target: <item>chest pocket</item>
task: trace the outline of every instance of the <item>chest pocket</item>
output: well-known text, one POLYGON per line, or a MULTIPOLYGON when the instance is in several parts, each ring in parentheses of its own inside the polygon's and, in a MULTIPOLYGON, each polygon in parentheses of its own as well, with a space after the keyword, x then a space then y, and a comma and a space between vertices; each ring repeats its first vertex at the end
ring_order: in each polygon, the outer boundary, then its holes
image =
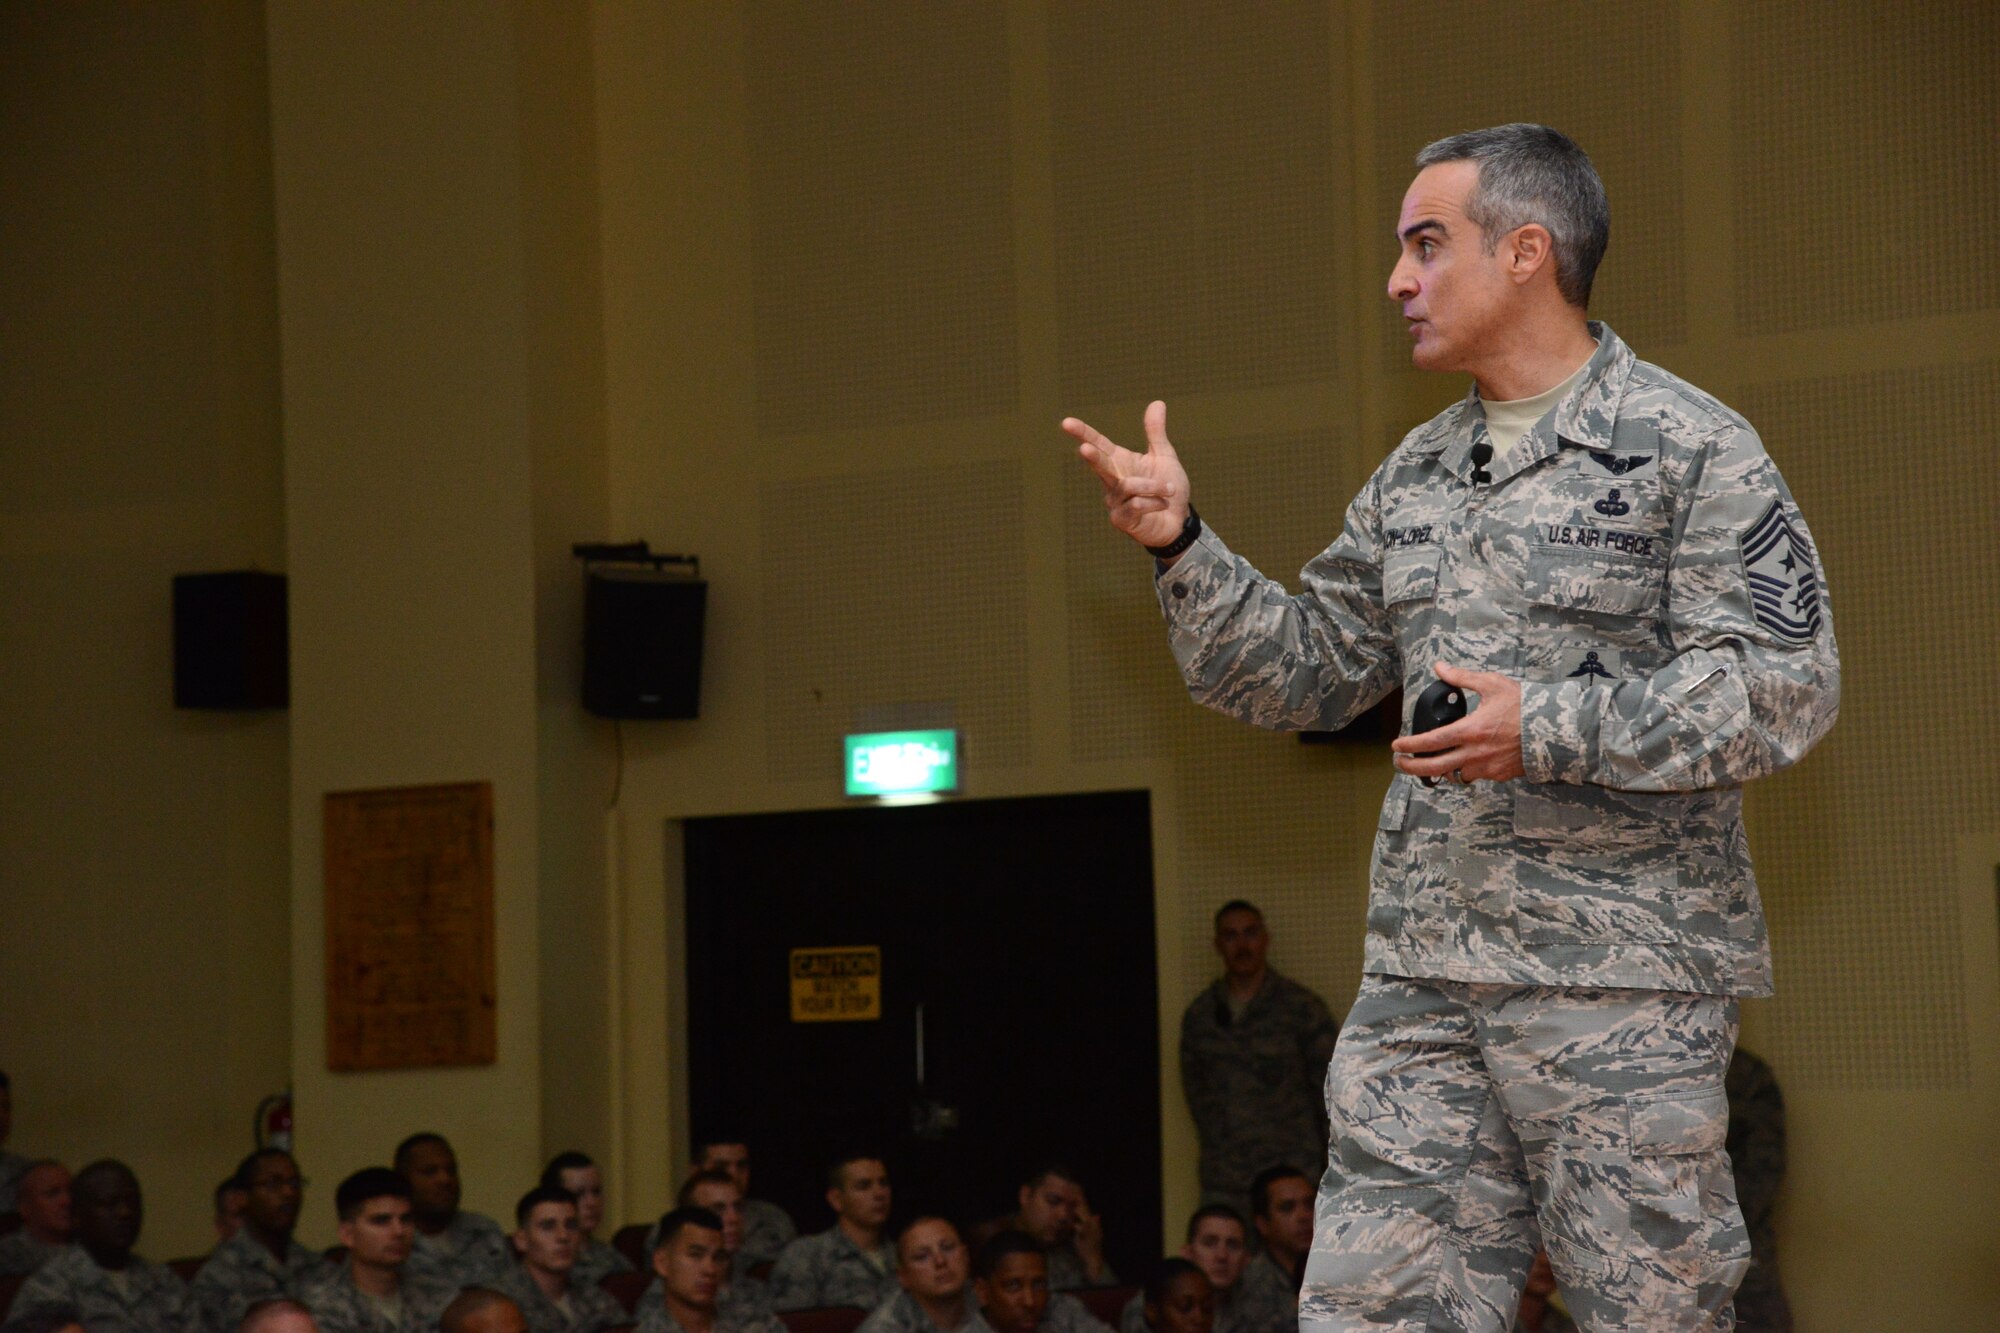
POLYGON ((1431 599, 1436 595, 1440 556, 1438 547, 1434 543, 1390 552, 1383 561, 1383 598, 1385 606, 1393 607, 1403 603, 1431 599))
POLYGON ((1605 552, 1588 552, 1569 547, 1537 545, 1530 547, 1524 578, 1524 592, 1529 603, 1561 613, 1575 612, 1622 617, 1649 616, 1659 609, 1664 593, 1666 566, 1664 560, 1605 552))

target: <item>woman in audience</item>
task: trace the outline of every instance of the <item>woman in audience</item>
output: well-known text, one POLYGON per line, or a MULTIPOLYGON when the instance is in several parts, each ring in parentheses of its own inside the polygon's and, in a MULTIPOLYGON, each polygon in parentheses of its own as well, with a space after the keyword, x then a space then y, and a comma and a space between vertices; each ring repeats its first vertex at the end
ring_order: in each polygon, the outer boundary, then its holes
POLYGON ((1163 1260, 1153 1271, 1143 1290, 1145 1323, 1152 1333, 1212 1333, 1215 1317, 1215 1297, 1213 1288, 1202 1268, 1187 1259, 1176 1257, 1163 1260))

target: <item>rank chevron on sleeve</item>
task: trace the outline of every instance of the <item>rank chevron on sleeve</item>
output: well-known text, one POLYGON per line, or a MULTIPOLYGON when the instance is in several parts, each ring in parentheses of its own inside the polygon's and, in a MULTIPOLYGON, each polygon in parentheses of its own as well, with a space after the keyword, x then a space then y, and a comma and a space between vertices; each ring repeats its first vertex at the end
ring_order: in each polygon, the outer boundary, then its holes
POLYGON ((1795 642, 1808 642, 1818 634, 1822 619, 1817 578, 1809 550, 1784 511, 1780 500, 1774 498, 1763 515, 1741 537, 1742 557, 1750 589, 1754 617, 1761 626, 1784 639, 1795 642))

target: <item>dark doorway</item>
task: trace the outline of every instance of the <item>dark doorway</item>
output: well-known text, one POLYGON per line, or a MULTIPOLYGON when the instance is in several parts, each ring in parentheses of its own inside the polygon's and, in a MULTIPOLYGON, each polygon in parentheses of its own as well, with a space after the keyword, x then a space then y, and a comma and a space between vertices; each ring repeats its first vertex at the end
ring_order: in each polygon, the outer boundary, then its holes
POLYGON ((1161 1233, 1158 1014, 1149 807, 1144 791, 696 819, 685 824, 691 1108, 695 1136, 739 1136, 752 1146, 755 1193, 786 1206, 805 1233, 831 1225, 822 1180, 827 1159, 856 1147, 879 1152, 890 1167, 898 1220, 937 1211, 967 1226, 1013 1209, 1019 1177, 1036 1161, 1071 1163, 1105 1223, 1108 1260, 1131 1281, 1157 1256, 1161 1233), (856 1022, 792 1022, 788 966, 791 949, 873 945, 881 949, 881 1018, 856 1022))

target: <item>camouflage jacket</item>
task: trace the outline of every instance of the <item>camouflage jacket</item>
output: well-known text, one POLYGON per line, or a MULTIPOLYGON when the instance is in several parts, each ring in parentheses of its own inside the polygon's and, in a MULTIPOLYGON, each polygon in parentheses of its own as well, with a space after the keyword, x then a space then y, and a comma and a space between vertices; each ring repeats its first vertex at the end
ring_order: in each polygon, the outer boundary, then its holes
POLYGON ((596 1286, 607 1275, 635 1271, 632 1264, 615 1247, 593 1237, 586 1237, 580 1247, 577 1261, 572 1273, 572 1281, 578 1285, 596 1286))
POLYGON ((827 1231, 795 1239, 782 1251, 768 1278, 773 1308, 779 1312, 844 1305, 870 1311, 898 1289, 894 1246, 885 1242, 872 1252, 864 1252, 836 1225, 827 1231))
POLYGON ((786 1245, 797 1237, 797 1229, 789 1214, 781 1207, 768 1201, 745 1197, 742 1202, 744 1232, 742 1246, 736 1258, 737 1267, 744 1272, 754 1265, 774 1261, 786 1245))
MULTIPOLYGON (((1037 1333, 1112 1333, 1111 1327, 1097 1318, 1076 1297, 1052 1290, 1045 1312, 1037 1327, 1037 1333)), ((987 1324, 982 1315, 981 1324, 987 1324)))
POLYGON ((969 1283, 965 1293, 964 1319, 952 1328, 941 1328, 907 1290, 899 1290, 869 1313, 858 1328, 856 1333, 992 1333, 979 1311, 978 1305, 969 1283))
POLYGON ((295 1295, 301 1282, 330 1266, 323 1256, 292 1241, 282 1264, 244 1228, 216 1247, 191 1284, 191 1294, 199 1310, 204 1327, 215 1333, 234 1333, 247 1307, 259 1299, 295 1295))
POLYGON ((1271 970, 1240 1016, 1231 1015, 1225 981, 1218 981, 1196 998, 1183 1015, 1180 1043, 1181 1081, 1200 1144, 1200 1175, 1205 1199, 1245 1210, 1256 1174, 1277 1164, 1289 1165, 1315 1178, 1323 1166, 1327 1131, 1324 1092, 1326 1069, 1339 1029, 1327 1005, 1311 990, 1271 970))
POLYGON ((618 1300, 596 1284, 577 1282, 572 1271, 567 1313, 545 1294, 525 1267, 517 1263, 499 1278, 486 1285, 512 1299, 521 1310, 529 1333, 596 1333, 630 1321, 630 1317, 618 1300))
POLYGON ((1052 1292, 1069 1291, 1118 1285, 1118 1277, 1107 1260, 1103 1264, 1100 1274, 1094 1278, 1089 1275, 1083 1259, 1075 1243, 1051 1247, 1046 1251, 1048 1270, 1048 1285, 1052 1292))
MULTIPOLYGON (((737 1274, 733 1271, 716 1297, 718 1319, 735 1324, 759 1321, 774 1314, 768 1283, 746 1274, 737 1274)), ((634 1309, 634 1314, 641 1317, 656 1309, 665 1315, 664 1288, 661 1280, 656 1276, 643 1291, 634 1309)))
POLYGON ((1581 384, 1475 481, 1472 447, 1489 442, 1477 392, 1405 437, 1350 505, 1340 537, 1304 569, 1299 596, 1261 575, 1209 531, 1155 581, 1176 658, 1197 701, 1270 729, 1339 728, 1400 684, 1407 716, 1440 659, 1521 681, 1521 780, 1430 786, 1397 774, 1382 804, 1372 865, 1364 967, 1370 973, 1488 982, 1647 988, 1753 996, 1772 990, 1768 942, 1741 821, 1742 783, 1794 763, 1827 731, 1837 714, 1839 675, 1831 612, 1818 553, 1784 482, 1749 424, 1711 397, 1635 356, 1606 326, 1590 326, 1600 345, 1581 384))
POLYGON ((202 1324, 184 1283, 172 1271, 133 1256, 124 1271, 116 1275, 100 1267, 80 1245, 71 1244, 39 1268, 21 1286, 8 1313, 14 1315, 26 1314, 41 1307, 71 1305, 81 1314, 86 1333, 199 1333, 202 1324))
POLYGON ((434 1333, 439 1315, 457 1294, 458 1286, 429 1275, 412 1274, 406 1262, 401 1275, 402 1316, 400 1321, 390 1319, 352 1283, 347 1265, 329 1265, 303 1281, 294 1297, 310 1309, 321 1333, 434 1333))
POLYGON ((65 1243, 40 1241, 26 1230, 21 1229, 0 1238, 0 1277, 26 1275, 35 1271, 66 1248, 65 1243))
POLYGON ((413 1277, 432 1284, 450 1285, 455 1288, 489 1284, 510 1270, 515 1259, 507 1236, 498 1223, 478 1213, 459 1210, 445 1230, 436 1237, 417 1232, 414 1248, 404 1270, 406 1280, 413 1277))
POLYGON ((1237 1308, 1236 1327, 1243 1333, 1295 1333, 1298 1327, 1298 1283, 1284 1271, 1266 1249, 1251 1259, 1237 1285, 1235 1304, 1237 1308))
MULTIPOLYGON (((767 1313, 762 1315, 731 1314, 719 1309, 711 1333, 787 1333, 786 1326, 773 1315, 767 1313)), ((663 1301, 655 1307, 641 1311, 637 1322, 636 1333, 686 1333, 682 1326, 670 1315, 663 1301)))

